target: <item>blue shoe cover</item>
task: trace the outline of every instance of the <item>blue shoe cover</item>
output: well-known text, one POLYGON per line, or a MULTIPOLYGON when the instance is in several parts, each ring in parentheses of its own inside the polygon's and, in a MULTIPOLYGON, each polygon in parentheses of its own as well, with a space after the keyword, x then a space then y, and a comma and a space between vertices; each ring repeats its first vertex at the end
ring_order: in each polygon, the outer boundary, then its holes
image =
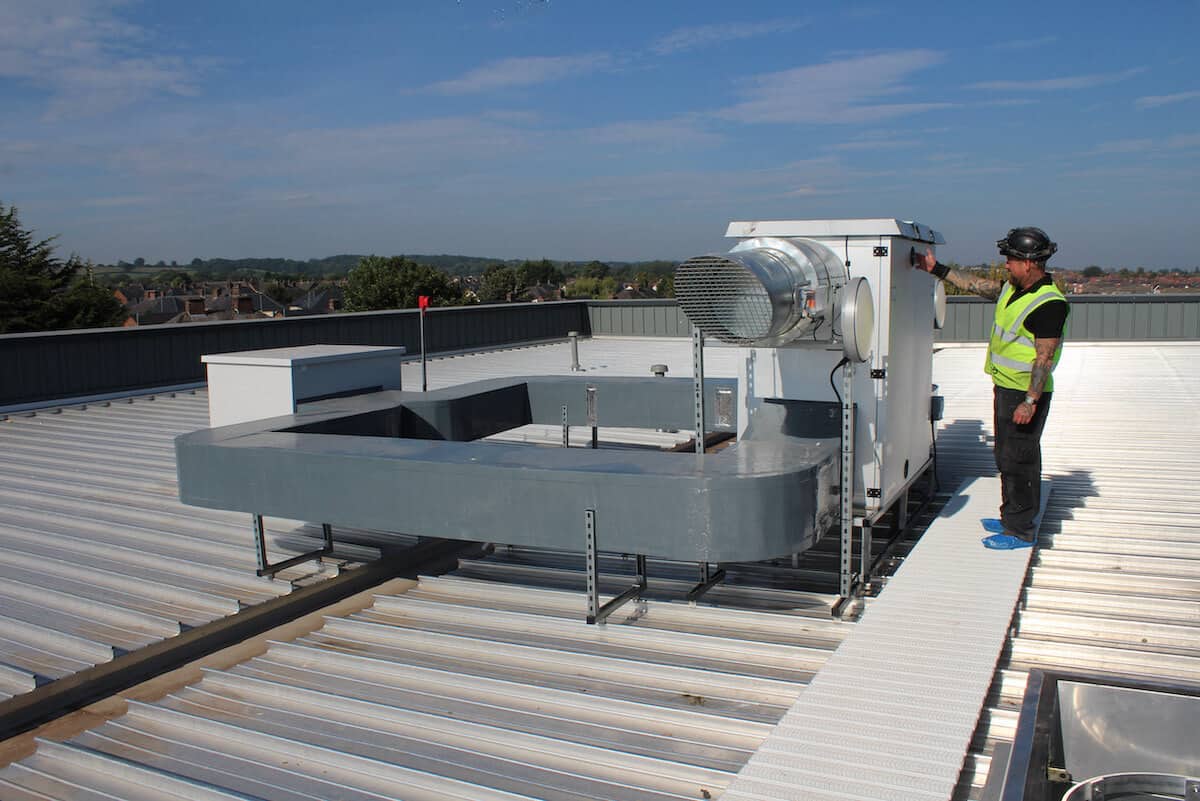
POLYGON ((984 546, 989 549, 998 550, 1012 550, 1032 547, 1033 543, 1032 541, 1022 539, 1009 534, 993 534, 981 540, 984 546))
POLYGON ((980 520, 984 530, 993 534, 1004 534, 1004 527, 1002 521, 996 518, 985 518, 980 520))

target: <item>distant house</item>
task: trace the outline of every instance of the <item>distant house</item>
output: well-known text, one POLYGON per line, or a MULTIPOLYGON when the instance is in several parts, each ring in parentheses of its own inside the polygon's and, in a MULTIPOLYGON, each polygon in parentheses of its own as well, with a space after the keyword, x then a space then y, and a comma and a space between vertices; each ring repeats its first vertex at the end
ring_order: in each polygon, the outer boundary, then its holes
POLYGON ((313 290, 298 298, 287 307, 287 316, 300 316, 330 313, 344 308, 344 288, 337 286, 329 286, 313 290))

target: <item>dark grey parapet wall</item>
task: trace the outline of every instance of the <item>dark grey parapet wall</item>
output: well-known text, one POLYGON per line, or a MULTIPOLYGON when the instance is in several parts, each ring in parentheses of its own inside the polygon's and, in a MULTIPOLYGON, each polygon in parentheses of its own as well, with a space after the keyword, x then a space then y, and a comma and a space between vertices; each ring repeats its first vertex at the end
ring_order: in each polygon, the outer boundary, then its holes
MULTIPOLYGON (((200 382, 206 380, 201 355, 310 344, 349 344, 406 346, 411 354, 419 353, 419 313, 412 311, 348 313, 275 319, 182 324, 9 335, 0 336, 0 407, 200 382)), ((585 302, 475 306, 432 309, 427 313, 426 338, 429 352, 447 352, 565 337, 569 331, 589 332, 585 302)))
MULTIPOLYGON (((203 354, 311 344, 402 345, 415 355, 419 347, 417 311, 395 311, 311 316, 291 318, 8 335, 0 336, 0 407, 200 382, 206 377, 200 359, 203 354)), ((633 300, 629 301, 574 301, 433 309, 428 313, 427 339, 430 352, 446 352, 565 337, 567 333, 625 336, 688 336, 691 328, 674 300, 633 300)), ((1144 296, 1072 296, 1069 339, 1077 341, 1200 340, 1200 294, 1144 296)), ((936 337, 941 342, 985 341, 991 326, 994 304, 972 296, 949 298, 946 327, 936 337)))

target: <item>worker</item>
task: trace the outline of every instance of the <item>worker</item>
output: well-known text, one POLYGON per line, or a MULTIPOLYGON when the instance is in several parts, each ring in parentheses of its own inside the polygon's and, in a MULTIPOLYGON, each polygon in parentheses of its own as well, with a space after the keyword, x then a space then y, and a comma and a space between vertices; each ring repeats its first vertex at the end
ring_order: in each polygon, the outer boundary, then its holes
POLYGON ((987 548, 1008 550, 1033 546, 1036 520, 1041 504, 1041 436, 1050 407, 1053 387, 1052 373, 1060 357, 1064 330, 1069 311, 1068 303, 1046 269, 1046 262, 1058 248, 1040 227, 1014 228, 996 243, 1005 260, 1009 280, 1002 282, 951 269, 937 261, 930 248, 914 260, 916 266, 968 292, 997 302, 984 369, 994 382, 994 458, 1001 477, 1002 498, 999 517, 981 521, 988 534, 982 541, 987 548))

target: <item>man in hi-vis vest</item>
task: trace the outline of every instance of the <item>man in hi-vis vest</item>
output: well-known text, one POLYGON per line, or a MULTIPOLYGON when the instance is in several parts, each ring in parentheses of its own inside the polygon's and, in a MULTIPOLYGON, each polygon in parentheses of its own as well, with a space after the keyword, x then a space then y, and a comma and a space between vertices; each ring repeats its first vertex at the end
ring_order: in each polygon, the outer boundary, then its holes
POLYGON ((1004 283, 953 270, 939 263, 928 249, 915 265, 963 290, 996 301, 995 318, 984 367, 994 382, 995 460, 1003 482, 1000 518, 983 520, 983 526, 991 535, 983 538, 983 545, 997 550, 1030 547, 1034 540, 1034 523, 1040 507, 1041 459, 1040 440, 1051 402, 1054 368, 1060 357, 1064 329, 1069 311, 1068 303, 1046 270, 1046 262, 1058 247, 1039 227, 1012 228, 997 244, 1010 276, 1004 283))

